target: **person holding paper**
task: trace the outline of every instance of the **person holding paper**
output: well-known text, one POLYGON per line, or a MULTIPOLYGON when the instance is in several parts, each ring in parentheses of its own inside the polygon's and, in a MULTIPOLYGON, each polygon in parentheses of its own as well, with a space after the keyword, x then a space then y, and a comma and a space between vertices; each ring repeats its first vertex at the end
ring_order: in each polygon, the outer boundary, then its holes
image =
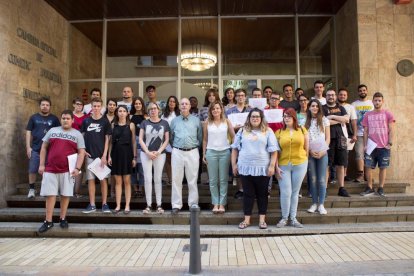
POLYGON ((309 104, 309 109, 307 112, 305 127, 308 131, 309 135, 309 151, 308 178, 312 199, 312 204, 308 210, 309 213, 313 213, 317 211, 322 215, 327 214, 324 204, 326 193, 326 176, 328 165, 328 158, 327 151, 329 147, 330 139, 330 124, 328 119, 323 114, 322 106, 318 100, 312 99, 309 104))
POLYGON ((376 192, 381 196, 385 196, 384 191, 384 186, 386 174, 386 170, 390 164, 390 156, 391 148, 393 145, 393 128, 395 121, 393 114, 390 111, 383 109, 384 98, 382 93, 376 92, 373 97, 374 110, 365 114, 362 123, 364 130, 364 141, 365 163, 365 168, 367 179, 367 188, 360 194, 363 196, 374 194, 372 172, 378 164, 379 170, 379 186, 376 192), (376 144, 376 148, 369 154, 367 152, 368 139, 372 141, 376 144))
POLYGON ((131 178, 132 168, 136 166, 136 152, 137 154, 135 138, 135 124, 130 121, 127 106, 123 105, 119 105, 115 112, 115 117, 112 126, 112 134, 109 146, 109 152, 108 163, 112 166, 111 175, 114 175, 115 179, 116 208, 114 210, 115 213, 119 213, 121 209, 122 183, 124 184, 125 190, 125 205, 124 214, 130 214, 131 186, 131 178))
POLYGON ((262 110, 256 108, 250 111, 246 122, 243 128, 238 131, 234 143, 231 145, 232 151, 231 161, 234 175, 240 175, 244 190, 243 201, 244 220, 238 225, 239 229, 244 229, 250 226, 253 206, 255 199, 257 200, 259 219, 259 229, 267 229, 266 217, 268 202, 267 190, 270 177, 274 174, 277 160, 277 151, 280 150, 274 134, 267 124, 264 118, 264 114, 262 110))
POLYGON ((227 203, 228 177, 228 169, 230 162, 230 144, 233 140, 235 134, 232 126, 229 120, 225 118, 223 105, 219 102, 216 102, 209 105, 209 115, 207 120, 203 126, 203 161, 207 166, 208 169, 209 183, 213 208, 212 212, 215 214, 225 212, 225 206, 227 203))
POLYGON ((62 229, 68 228, 68 224, 66 215, 70 199, 73 195, 74 185, 74 181, 73 177, 77 177, 81 173, 80 169, 84 160, 85 150, 85 146, 84 139, 80 132, 72 127, 74 119, 73 114, 71 110, 64 110, 61 114, 61 126, 51 128, 43 138, 40 154, 40 158, 39 173, 43 176, 40 195, 46 197, 46 214, 44 222, 38 230, 39 233, 46 232, 54 226, 52 219, 57 194, 60 196, 60 219, 59 224, 62 229), (74 170, 69 172, 68 155, 78 154, 74 170))
MULTIPOLYGON (((111 127, 107 118, 101 114, 102 106, 103 103, 101 98, 93 98, 91 102, 92 108, 92 112, 89 118, 85 119, 83 122, 81 130, 84 136, 86 149, 86 158, 85 162, 87 168, 96 158, 100 158, 102 167, 104 167, 107 163, 109 137, 111 133, 111 127)), ((91 213, 96 211, 95 196, 95 176, 91 170, 86 169, 86 178, 88 181, 89 205, 82 212, 86 214, 91 213)), ((107 194, 108 190, 106 177, 102 180, 100 180, 102 197, 102 212, 107 213, 111 213, 111 212, 107 203, 107 194)))
MULTIPOLYGON (((248 106, 246 106, 246 98, 247 94, 246 90, 245 90, 241 88, 236 90, 235 95, 236 93, 236 97, 237 105, 231 108, 226 111, 226 115, 227 117, 231 114, 243 113, 250 112, 251 108, 248 106)), ((235 193, 234 198, 239 199, 243 198, 243 188, 242 184, 239 180, 238 183, 238 191, 235 193)), ((239 124, 237 125, 233 125, 235 133, 237 133, 242 126, 243 125, 239 124)))
POLYGON ((277 223, 276 227, 281 228, 288 225, 299 228, 303 228, 303 226, 296 218, 300 188, 308 167, 308 157, 309 139, 307 130, 303 127, 300 127, 297 122, 296 112, 293 108, 284 109, 283 119, 284 127, 276 132, 275 134, 281 148, 279 156, 278 165, 276 168, 276 175, 279 179, 280 195, 280 201, 282 216, 281 220, 277 223))

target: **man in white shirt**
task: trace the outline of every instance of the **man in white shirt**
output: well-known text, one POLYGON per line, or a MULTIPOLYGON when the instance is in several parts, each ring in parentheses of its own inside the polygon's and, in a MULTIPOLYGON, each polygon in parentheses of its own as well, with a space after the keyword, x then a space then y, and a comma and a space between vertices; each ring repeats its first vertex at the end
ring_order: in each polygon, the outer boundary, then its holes
POLYGON ((133 90, 131 87, 127 86, 123 88, 123 94, 122 92, 123 97, 123 101, 119 101, 117 104, 119 107, 119 105, 123 105, 127 106, 128 112, 130 112, 132 103, 133 101, 133 90))
MULTIPOLYGON (((92 88, 92 90, 90 92, 90 99, 92 100, 94 98, 101 98, 101 90, 98 88, 92 88)), ((88 114, 90 115, 92 111, 92 107, 91 103, 84 105, 83 112, 84 114, 88 114)), ((105 107, 102 107, 101 112, 102 116, 105 113, 106 109, 105 107)))
POLYGON ((314 96, 310 99, 316 99, 320 101, 321 105, 326 105, 326 99, 327 98, 323 97, 324 87, 324 83, 320 80, 318 80, 314 82, 314 96))
POLYGON ((374 109, 374 106, 371 100, 367 98, 368 94, 368 90, 366 85, 360 84, 358 87, 359 100, 354 101, 352 104, 356 110, 357 118, 357 140, 355 146, 355 151, 357 167, 357 178, 353 181, 362 183, 364 180, 364 146, 363 142, 364 128, 362 125, 362 121, 366 113, 374 109))

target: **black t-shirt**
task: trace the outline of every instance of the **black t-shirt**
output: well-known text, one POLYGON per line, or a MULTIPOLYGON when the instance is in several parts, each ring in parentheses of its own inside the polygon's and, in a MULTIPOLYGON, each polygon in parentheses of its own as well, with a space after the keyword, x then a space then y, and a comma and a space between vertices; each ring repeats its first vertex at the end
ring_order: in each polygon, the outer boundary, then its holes
POLYGON ((298 101, 297 100, 289 101, 291 102, 284 100, 282 100, 279 105, 281 107, 285 109, 292 108, 296 111, 300 110, 300 105, 298 101))
POLYGON ((136 136, 139 136, 140 126, 142 122, 143 121, 145 120, 144 115, 132 115, 132 117, 130 119, 132 123, 134 123, 136 131, 136 136))
MULTIPOLYGON (((334 105, 336 106, 330 107, 328 105, 324 105, 322 106, 323 110, 325 116, 332 115, 344 116, 348 114, 347 113, 344 107, 339 105, 339 104, 334 105)), ((336 139, 337 137, 344 136, 342 129, 341 124, 330 125, 330 135, 331 139, 336 139)))
POLYGON ((29 120, 27 125, 26 130, 31 131, 32 137, 32 150, 36 152, 40 152, 42 144, 42 140, 45 135, 51 128, 55 127, 60 126, 60 122, 58 118, 56 116, 52 114, 46 115, 48 116, 43 116, 38 113, 37 113, 33 115, 32 115, 29 120))
MULTIPOLYGON (((149 151, 158 151, 162 144, 164 143, 165 139, 165 134, 166 132, 170 132, 170 128, 168 123, 167 121, 162 119, 158 122, 155 123, 149 120, 144 120, 141 124, 141 128, 143 129, 144 133, 143 140, 147 147, 149 151)), ((164 150, 163 153, 165 152, 164 150)))
POLYGON ((91 117, 87 118, 83 121, 81 131, 84 135, 86 150, 91 156, 92 159, 98 158, 102 157, 104 151, 105 141, 105 135, 111 135, 111 125, 108 120, 106 116, 102 116, 100 119, 96 120, 91 117))

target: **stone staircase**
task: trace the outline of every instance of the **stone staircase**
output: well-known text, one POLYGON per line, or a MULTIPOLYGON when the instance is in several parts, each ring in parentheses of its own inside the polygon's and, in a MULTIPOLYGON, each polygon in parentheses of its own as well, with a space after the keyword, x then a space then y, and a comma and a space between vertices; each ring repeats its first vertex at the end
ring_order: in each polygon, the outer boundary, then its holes
MULTIPOLYGON (((345 186, 352 197, 346 198, 337 196, 338 186, 329 184, 328 195, 325 205, 328 211, 328 215, 310 214, 305 211, 311 204, 311 199, 306 197, 300 198, 297 217, 305 226, 302 230, 290 227, 279 229, 274 226, 281 216, 278 185, 274 185, 269 202, 267 220, 270 229, 260 231, 257 226, 258 220, 257 215, 252 215, 252 226, 244 230, 238 230, 237 225, 243 219, 242 200, 234 199, 233 195, 238 190, 233 185, 229 186, 227 210, 225 214, 217 215, 211 213, 209 185, 199 184, 199 204, 202 210, 200 214, 201 236, 207 236, 286 235, 361 232, 394 231, 414 231, 414 195, 406 194, 406 189, 410 184, 393 182, 385 185, 386 198, 375 195, 364 197, 358 195, 366 185, 348 182, 345 186)), ((117 214, 104 214, 99 209, 93 214, 84 214, 80 211, 86 207, 89 201, 87 197, 71 199, 67 217, 70 224, 70 229, 63 230, 56 224, 54 228, 41 236, 76 237, 189 237, 190 214, 186 205, 178 215, 171 215, 170 211, 171 207, 170 202, 171 186, 163 186, 163 206, 166 212, 160 215, 154 212, 150 214, 143 214, 142 209, 146 207, 145 198, 132 198, 131 205, 132 212, 127 215, 121 212, 117 214)), ((44 217, 45 199, 39 196, 34 199, 27 199, 27 184, 18 184, 17 193, 7 197, 8 208, 0 209, 0 236, 40 236, 36 231, 44 217)), ((58 221, 59 209, 59 200, 58 198, 54 215, 55 221, 58 221)), ((115 206, 115 200, 109 197, 108 202, 112 210, 115 206)), ((185 184, 183 190, 183 198, 185 203, 188 192, 185 184)), ((87 187, 82 185, 82 193, 87 195, 87 187)), ((97 207, 100 208, 101 198, 97 196, 97 207)), ((304 184, 302 191, 306 191, 306 184, 304 184)), ((100 194, 98 184, 96 195, 100 194)), ((41 189, 38 183, 36 189, 41 189)))

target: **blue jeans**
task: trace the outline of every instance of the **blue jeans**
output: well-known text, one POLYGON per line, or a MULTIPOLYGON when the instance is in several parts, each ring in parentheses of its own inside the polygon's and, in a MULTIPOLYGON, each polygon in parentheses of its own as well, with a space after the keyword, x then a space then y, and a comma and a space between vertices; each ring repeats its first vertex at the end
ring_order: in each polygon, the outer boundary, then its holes
POLYGON ((230 154, 229 150, 218 151, 209 149, 207 149, 206 154, 207 165, 209 180, 212 204, 215 205, 227 205, 228 178, 228 169, 230 162, 230 154))
POLYGON ((314 157, 309 157, 308 174, 310 181, 310 189, 312 196, 312 202, 315 204, 324 204, 326 193, 326 175, 328 164, 328 157, 326 153, 322 158, 318 159, 312 158, 314 157))
POLYGON ((291 219, 296 219, 297 210, 298 202, 298 195, 304 178, 307 170, 308 161, 306 161, 299 165, 293 165, 290 163, 287 165, 283 165, 279 166, 282 171, 281 179, 279 180, 280 194, 280 200, 282 215, 282 219, 288 219, 289 215, 291 219))

